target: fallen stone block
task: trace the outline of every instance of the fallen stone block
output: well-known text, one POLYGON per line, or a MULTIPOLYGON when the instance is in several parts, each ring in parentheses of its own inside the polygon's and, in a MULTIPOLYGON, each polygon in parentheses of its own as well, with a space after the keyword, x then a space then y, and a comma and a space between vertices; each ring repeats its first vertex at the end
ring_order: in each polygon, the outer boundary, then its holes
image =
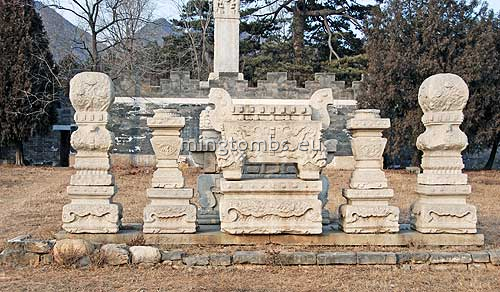
POLYGON ((317 256, 317 261, 318 265, 355 265, 357 262, 357 257, 355 252, 327 252, 325 253, 319 253, 317 256))
POLYGON ((231 257, 230 255, 222 254, 213 254, 209 256, 209 259, 210 265, 215 266, 230 266, 231 264, 231 257))
POLYGON ((105 262, 110 265, 115 265, 113 266, 129 264, 130 258, 129 252, 126 245, 122 244, 107 244, 101 247, 101 252, 103 253, 105 262))
POLYGON ((22 235, 24 236, 19 236, 15 238, 8 240, 8 246, 13 249, 18 249, 33 253, 42 254, 46 254, 50 253, 55 243, 55 240, 41 240, 31 239, 31 235, 22 235))
POLYGON ((282 265, 316 265, 317 261, 316 258, 316 253, 312 252, 282 252, 278 254, 277 259, 277 264, 282 265))
POLYGON ((188 266, 205 266, 209 265, 209 258, 208 256, 198 255, 194 255, 192 256, 187 256, 182 258, 183 263, 187 265, 188 266))
POLYGON ((11 266, 15 267, 16 266, 38 266, 40 262, 40 256, 35 253, 31 253, 21 250, 11 249, 9 248, 4 250, 0 254, 0 263, 11 266))
POLYGON ((357 255, 357 263, 361 265, 378 265, 395 264, 397 263, 396 254, 392 252, 358 252, 357 255))
POLYGON ((75 264, 82 258, 89 255, 93 252, 95 248, 93 244, 85 240, 81 239, 64 239, 56 242, 53 249, 53 253, 54 259, 58 264, 71 265, 75 264))
POLYGON ((236 264, 245 264, 264 265, 268 263, 269 263, 267 254, 265 252, 259 251, 238 251, 234 253, 233 258, 233 263, 236 264))
POLYGON ((470 254, 469 253, 457 252, 432 252, 430 257, 430 263, 433 264, 468 264, 472 262, 472 258, 470 254))
POLYGON ((161 260, 162 256, 158 248, 153 247, 149 246, 134 246, 129 248, 129 250, 131 254, 131 260, 133 264, 137 264, 141 263, 152 264, 159 263, 161 260))

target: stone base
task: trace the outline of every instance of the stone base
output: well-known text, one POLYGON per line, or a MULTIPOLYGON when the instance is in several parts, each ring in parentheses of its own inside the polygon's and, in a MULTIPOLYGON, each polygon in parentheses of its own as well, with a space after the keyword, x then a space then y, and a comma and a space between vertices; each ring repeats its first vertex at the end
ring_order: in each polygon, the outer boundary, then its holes
POLYGON ((220 217, 218 213, 216 214, 202 214, 199 212, 198 211, 197 220, 199 221, 197 221, 199 225, 220 225, 220 217))
MULTIPOLYGON (((218 80, 220 79, 219 72, 211 72, 209 75, 208 80, 218 80)), ((244 76, 243 73, 238 73, 237 76, 237 80, 244 80, 244 76)), ((236 71, 235 74, 236 76, 236 71)))
POLYGON ((71 233, 93 233, 97 234, 102 233, 116 233, 119 231, 121 224, 121 219, 122 209, 121 205, 114 203, 102 203, 77 204, 71 203, 63 207, 63 229, 71 233))
POLYGON ((259 245, 276 244, 288 246, 409 246, 484 246, 484 235, 480 234, 425 234, 410 230, 410 226, 406 224, 401 224, 401 231, 397 233, 375 234, 350 234, 339 231, 335 225, 325 226, 321 235, 288 235, 284 234, 278 235, 232 235, 220 232, 218 226, 201 226, 196 234, 142 234, 141 224, 128 224, 116 234, 73 234, 62 231, 56 234, 56 239, 79 238, 98 243, 124 243, 134 245, 138 238, 144 238, 146 245, 176 246, 181 245, 259 245))
POLYGON ((467 204, 450 204, 428 203, 421 203, 417 202, 412 206, 411 215, 411 225, 414 230, 423 233, 477 233, 477 212, 475 206, 467 204))
POLYGON ((221 190, 222 194, 220 202, 221 230, 231 234, 278 234, 282 233, 297 234, 320 234, 322 230, 322 205, 318 195, 322 188, 322 181, 304 181, 297 179, 255 179, 243 181, 229 181, 221 179, 221 190))
POLYGON ((196 221, 196 207, 193 205, 181 205, 177 206, 173 205, 167 206, 147 206, 144 210, 144 220, 143 233, 195 233, 197 228, 196 221))
POLYGON ((394 233, 399 232, 399 208, 392 206, 374 205, 370 206, 356 205, 342 205, 340 208, 340 225, 342 230, 347 233, 394 233))

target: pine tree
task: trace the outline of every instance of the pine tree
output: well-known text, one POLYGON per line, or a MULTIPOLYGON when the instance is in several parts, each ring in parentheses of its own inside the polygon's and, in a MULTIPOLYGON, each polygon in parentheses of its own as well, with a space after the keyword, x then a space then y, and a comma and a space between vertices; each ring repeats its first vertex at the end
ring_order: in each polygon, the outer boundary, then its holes
POLYGON ((0 61, 0 111, 0 145, 16 145, 16 164, 23 164, 23 141, 36 134, 41 134, 47 131, 55 117, 56 71, 50 51, 46 34, 40 17, 35 10, 33 0, 0 0, 0 61))
POLYGON ((422 113, 418 103, 418 90, 421 83, 431 75, 445 72, 459 74, 468 83, 471 94, 465 112, 464 131, 469 137, 469 151, 476 151, 495 140, 499 127, 500 82, 498 41, 499 35, 498 22, 488 10, 486 5, 480 5, 478 1, 450 0, 422 0, 414 1, 390 0, 384 8, 376 11, 369 21, 366 50, 369 62, 367 80, 367 94, 359 99, 361 107, 380 108, 382 116, 391 118, 392 126, 387 133, 389 140, 386 152, 387 162, 391 165, 419 164, 419 154, 415 146, 416 137, 423 132, 423 126, 420 120, 422 113))

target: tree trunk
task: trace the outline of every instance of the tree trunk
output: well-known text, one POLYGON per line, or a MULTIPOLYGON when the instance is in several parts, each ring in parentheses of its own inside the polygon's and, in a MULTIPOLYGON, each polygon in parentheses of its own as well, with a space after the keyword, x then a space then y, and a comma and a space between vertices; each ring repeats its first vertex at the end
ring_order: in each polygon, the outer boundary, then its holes
POLYGON ((304 12, 306 7, 305 0, 297 0, 296 3, 293 14, 292 30, 293 32, 293 45, 295 57, 295 64, 303 64, 304 45, 305 23, 306 17, 304 12))
POLYGON ((19 166, 24 166, 24 159, 23 142, 21 141, 19 142, 17 142, 15 146, 16 148, 16 159, 15 164, 19 166))
POLYGON ((92 71, 97 72, 99 72, 99 60, 97 44, 97 37, 96 33, 92 33, 91 46, 91 51, 92 67, 92 71))
POLYGON ((493 140, 494 140, 492 144, 492 150, 491 150, 489 158, 484 168, 486 170, 490 170, 494 167, 493 166, 496 156, 496 154, 498 149, 498 145, 500 142, 500 132, 498 132, 493 140))

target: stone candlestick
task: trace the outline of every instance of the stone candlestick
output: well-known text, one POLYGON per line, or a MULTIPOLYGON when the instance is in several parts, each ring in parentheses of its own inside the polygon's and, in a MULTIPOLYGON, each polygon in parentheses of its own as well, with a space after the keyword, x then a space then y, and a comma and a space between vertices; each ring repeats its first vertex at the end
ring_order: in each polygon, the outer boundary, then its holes
POLYGON ((184 178, 178 166, 178 158, 182 145, 182 140, 180 137, 180 130, 185 126, 185 119, 177 114, 175 110, 156 110, 153 118, 148 119, 148 125, 153 131, 153 137, 151 141, 157 160, 157 170, 153 173, 152 188, 147 190, 147 195, 151 202, 144 210, 144 220, 143 233, 192 233, 196 232, 196 207, 190 204, 189 200, 193 197, 193 190, 188 188, 184 188, 184 178))
POLYGON ((357 110, 353 119, 347 121, 347 128, 352 132, 352 150, 356 164, 350 180, 350 189, 343 189, 343 195, 347 200, 347 204, 340 206, 340 212, 341 218, 340 223, 344 232, 351 233, 372 233, 399 232, 399 208, 389 205, 389 201, 393 196, 393 190, 388 188, 387 180, 383 171, 383 161, 382 157, 387 141, 382 135, 382 131, 390 127, 390 120, 380 118, 379 110, 357 110))

